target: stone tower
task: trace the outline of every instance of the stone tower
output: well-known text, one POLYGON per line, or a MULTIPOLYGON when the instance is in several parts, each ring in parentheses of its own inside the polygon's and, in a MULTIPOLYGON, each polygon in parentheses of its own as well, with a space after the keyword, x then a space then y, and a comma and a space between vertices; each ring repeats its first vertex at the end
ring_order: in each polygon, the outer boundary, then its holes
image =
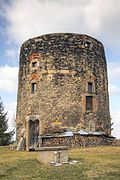
POLYGON ((56 33, 54 34, 48 34, 30 39, 22 45, 20 54, 19 75, 19 80, 17 104, 17 139, 20 140, 21 136, 25 136, 27 148, 35 142, 39 135, 43 135, 52 134, 70 129, 73 131, 80 129, 88 131, 102 131, 109 135, 111 133, 108 90, 107 68, 103 44, 92 37, 86 35, 66 33, 56 33))

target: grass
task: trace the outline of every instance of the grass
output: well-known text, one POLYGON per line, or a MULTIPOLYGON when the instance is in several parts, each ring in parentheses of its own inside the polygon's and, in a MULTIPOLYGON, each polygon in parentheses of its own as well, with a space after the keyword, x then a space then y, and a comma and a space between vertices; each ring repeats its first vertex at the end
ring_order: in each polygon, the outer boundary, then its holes
POLYGON ((0 147, 0 180, 90 180, 95 180, 93 179, 100 180, 119 180, 120 178, 120 147, 98 147, 74 149, 70 150, 69 155, 70 159, 73 160, 78 160, 78 163, 74 165, 64 165, 60 167, 55 167, 47 165, 43 165, 43 164, 37 162, 36 157, 38 152, 27 152, 25 151, 21 152, 13 151, 9 149, 6 147, 0 147))

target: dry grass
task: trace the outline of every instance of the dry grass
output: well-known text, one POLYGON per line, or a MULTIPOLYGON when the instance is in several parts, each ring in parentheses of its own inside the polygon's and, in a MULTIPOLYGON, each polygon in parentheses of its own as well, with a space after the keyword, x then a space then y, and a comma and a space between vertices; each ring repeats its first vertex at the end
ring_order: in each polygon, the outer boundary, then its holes
POLYGON ((21 152, 13 151, 9 149, 6 147, 0 147, 0 180, 54 180, 87 180, 91 179, 92 180, 96 179, 103 180, 119 180, 120 178, 120 147, 105 147, 83 148, 70 150, 69 155, 70 159, 75 159, 79 161, 77 164, 73 165, 64 165, 60 167, 58 167, 46 166, 41 164, 36 161, 37 152, 21 152))

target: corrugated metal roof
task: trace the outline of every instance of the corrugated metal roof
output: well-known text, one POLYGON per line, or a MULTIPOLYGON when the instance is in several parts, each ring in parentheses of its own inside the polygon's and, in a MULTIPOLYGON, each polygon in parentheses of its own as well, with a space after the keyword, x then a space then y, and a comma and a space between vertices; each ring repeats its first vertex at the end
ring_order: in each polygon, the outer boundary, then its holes
MULTIPOLYGON (((59 137, 71 137, 75 135, 73 134, 86 135, 97 135, 95 136, 105 135, 105 133, 101 131, 93 131, 95 132, 91 131, 87 132, 83 130, 78 130, 80 131, 71 132, 73 131, 68 131, 57 134, 51 135, 47 136, 49 135, 45 136, 42 136, 42 138, 46 138, 59 137)), ((40 136, 39 138, 41 138, 40 136)))
POLYGON ((72 131, 68 131, 63 133, 62 133, 59 135, 66 136, 73 136, 73 132, 72 131))
POLYGON ((92 134, 97 135, 104 135, 105 133, 101 131, 94 131, 96 132, 92 132, 92 134))
POLYGON ((79 130, 79 131, 74 132, 74 134, 87 135, 105 135, 105 133, 101 131, 93 131, 95 132, 91 131, 87 132, 83 130, 79 130))
POLYGON ((87 132, 83 130, 80 130, 76 132, 77 134, 84 135, 88 135, 88 132, 87 132))

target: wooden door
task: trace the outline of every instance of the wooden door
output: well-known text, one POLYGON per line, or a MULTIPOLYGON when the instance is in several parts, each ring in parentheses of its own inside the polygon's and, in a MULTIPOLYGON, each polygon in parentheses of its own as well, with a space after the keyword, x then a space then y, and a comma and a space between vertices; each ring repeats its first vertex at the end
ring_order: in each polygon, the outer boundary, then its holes
POLYGON ((35 120, 35 121, 30 120, 30 122, 28 123, 30 123, 29 127, 29 131, 30 143, 29 144, 30 148, 36 149, 35 148, 37 147, 38 143, 39 129, 39 120, 35 120))

